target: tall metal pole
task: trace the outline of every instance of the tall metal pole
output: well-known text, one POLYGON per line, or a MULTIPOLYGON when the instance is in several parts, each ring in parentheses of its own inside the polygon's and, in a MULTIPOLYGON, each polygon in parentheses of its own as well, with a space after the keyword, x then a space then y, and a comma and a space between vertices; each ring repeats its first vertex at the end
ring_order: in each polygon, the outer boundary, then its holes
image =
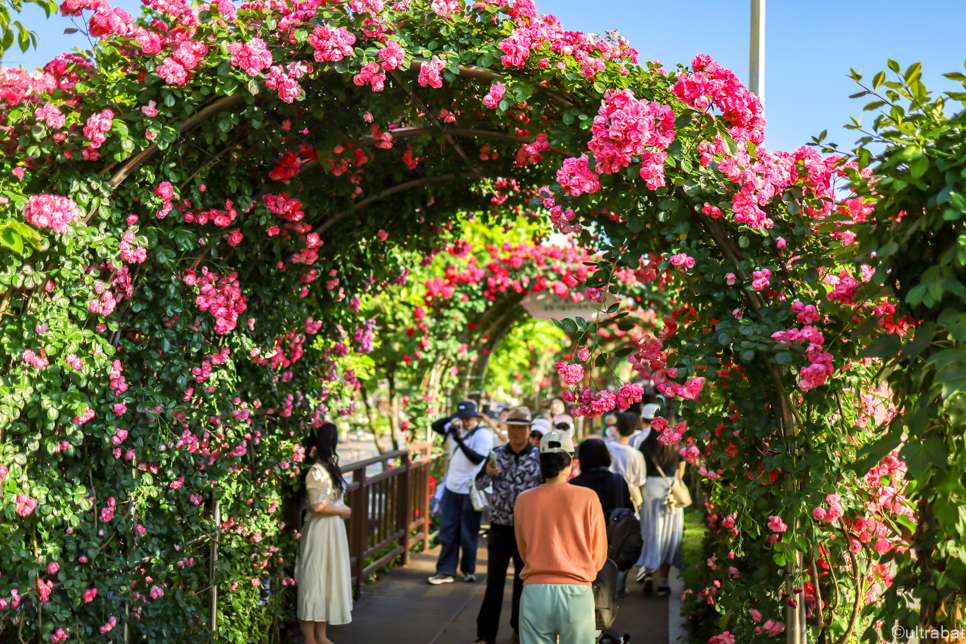
POLYGON ((765 0, 751 0, 750 64, 750 75, 749 88, 764 104, 765 50, 765 0))

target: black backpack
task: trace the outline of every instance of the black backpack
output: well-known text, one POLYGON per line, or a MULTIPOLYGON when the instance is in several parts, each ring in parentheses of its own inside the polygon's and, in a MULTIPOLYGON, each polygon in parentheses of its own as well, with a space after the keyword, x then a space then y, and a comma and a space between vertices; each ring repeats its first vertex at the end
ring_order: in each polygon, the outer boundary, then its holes
POLYGON ((614 561, 608 559, 592 584, 595 606, 596 630, 603 631, 610 628, 616 619, 618 608, 616 602, 618 569, 614 561))
POLYGON ((607 515, 606 528, 608 543, 608 558, 613 560, 619 571, 628 570, 634 566, 640 556, 643 545, 640 524, 632 511, 626 508, 616 508, 607 515))

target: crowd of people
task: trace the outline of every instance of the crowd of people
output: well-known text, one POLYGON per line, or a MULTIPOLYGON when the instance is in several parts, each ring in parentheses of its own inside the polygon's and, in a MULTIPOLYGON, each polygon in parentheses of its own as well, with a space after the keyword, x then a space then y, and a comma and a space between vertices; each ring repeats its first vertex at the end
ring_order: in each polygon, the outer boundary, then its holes
MULTIPOLYGON (((486 589, 477 620, 477 643, 496 644, 510 562, 514 570, 510 623, 515 641, 531 644, 588 644, 597 638, 593 585, 610 557, 616 559, 618 596, 626 593, 626 575, 635 564, 645 594, 669 595, 668 575, 671 566, 680 566, 684 511, 669 501, 672 483, 683 478, 685 467, 678 445, 664 445, 649 425, 661 408, 656 402, 609 417, 603 437, 590 436, 575 446, 575 425, 562 400, 555 399, 544 417, 533 417, 527 406, 507 409, 495 417, 481 412, 473 400, 461 400, 453 415, 434 421, 431 429, 442 437, 449 456, 445 477, 437 489, 440 549, 435 574, 427 580, 432 585, 476 581, 476 562, 484 510, 488 516, 486 589), (623 534, 618 555, 613 534, 623 534)), ((350 622, 352 608, 351 579, 345 523, 351 512, 342 499, 346 485, 338 465, 336 427, 328 422, 306 441, 305 486, 308 506, 302 528, 296 574, 298 589, 298 617, 306 644, 329 644, 326 627, 350 622)))

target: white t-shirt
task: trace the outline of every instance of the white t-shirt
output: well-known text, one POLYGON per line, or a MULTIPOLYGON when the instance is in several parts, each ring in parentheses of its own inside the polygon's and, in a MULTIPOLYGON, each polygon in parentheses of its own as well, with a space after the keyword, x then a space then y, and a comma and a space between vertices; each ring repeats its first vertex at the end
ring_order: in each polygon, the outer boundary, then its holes
MULTIPOLYGON (((485 466, 485 460, 478 464, 473 464, 457 444, 450 461, 445 484, 447 489, 455 493, 465 494, 469 493, 469 482, 475 478, 477 473, 485 466)), ((495 437, 494 433, 487 426, 481 426, 468 437, 463 439, 465 445, 473 451, 487 457, 494 447, 495 437)))
POLYGON ((640 450, 641 445, 651 432, 651 427, 647 427, 632 435, 629 445, 633 448, 640 450))
POLYGON ((639 450, 614 441, 608 445, 613 460, 610 470, 620 474, 625 480, 628 486, 634 486, 639 487, 645 485, 647 481, 645 461, 643 455, 639 450))

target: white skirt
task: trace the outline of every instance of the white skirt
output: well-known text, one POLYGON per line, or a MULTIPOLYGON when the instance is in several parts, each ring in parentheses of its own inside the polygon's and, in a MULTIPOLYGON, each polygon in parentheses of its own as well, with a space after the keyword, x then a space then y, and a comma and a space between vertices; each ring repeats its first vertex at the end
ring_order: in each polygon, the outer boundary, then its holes
POLYGON ((300 621, 326 622, 332 626, 351 623, 352 600, 351 575, 347 535, 344 520, 337 516, 323 517, 309 511, 303 526, 295 572, 295 579, 298 586, 298 601, 297 616, 300 621))
POLYGON ((668 514, 665 509, 664 500, 669 488, 663 477, 648 476, 642 489, 644 500, 640 512, 640 521, 643 544, 641 555, 637 563, 638 566, 649 569, 657 569, 664 563, 681 568, 683 529, 684 522, 683 508, 677 508, 673 514, 668 514))

